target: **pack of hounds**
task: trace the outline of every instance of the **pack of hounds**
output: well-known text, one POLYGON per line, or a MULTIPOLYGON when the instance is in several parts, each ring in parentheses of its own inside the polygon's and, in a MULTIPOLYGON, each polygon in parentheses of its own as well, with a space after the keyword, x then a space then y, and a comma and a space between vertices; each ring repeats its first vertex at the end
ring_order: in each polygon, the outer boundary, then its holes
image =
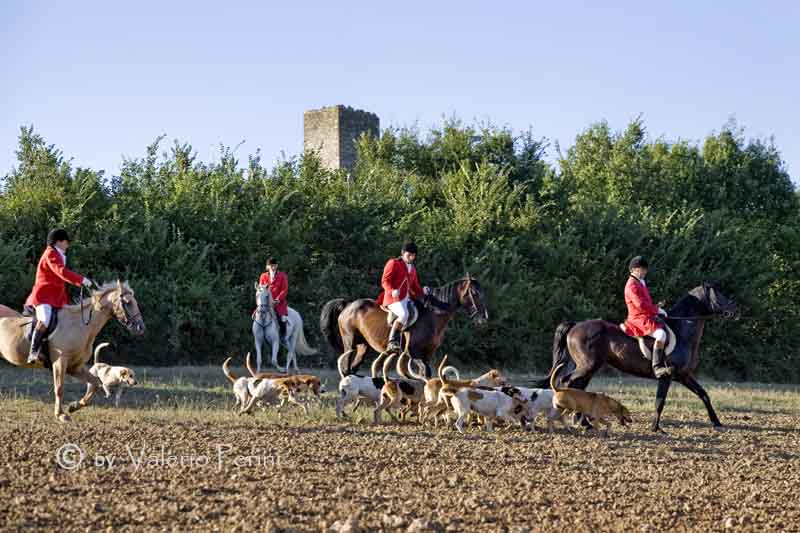
MULTIPOLYGON (((363 403, 373 407, 373 424, 379 424, 384 412, 397 422, 415 414, 419 423, 433 422, 434 426, 452 423, 461 434, 469 422, 481 423, 486 431, 492 431, 496 422, 510 428, 518 426, 527 431, 536 430, 535 423, 540 414, 544 417, 549 432, 553 432, 557 421, 570 431, 569 415, 584 416, 595 427, 604 426, 603 435, 608 435, 613 419, 624 426, 632 421, 629 410, 619 402, 605 394, 558 387, 556 380, 560 367, 556 368, 550 379, 551 389, 511 386, 500 370, 492 369, 473 379, 462 379, 457 368, 447 364, 447 355, 439 363, 437 377, 425 378, 423 363, 411 359, 410 354, 382 354, 373 362, 371 375, 345 374, 342 370, 344 354, 338 361, 340 380, 335 408, 337 418, 348 418, 344 408, 353 403, 352 413, 363 403), (397 377, 388 377, 395 358, 397 377)), ((326 389, 318 376, 307 374, 292 375, 255 372, 248 353, 245 362, 251 376, 235 377, 228 368, 233 358, 226 359, 222 366, 223 372, 232 385, 238 414, 253 413, 253 406, 278 403, 278 410, 288 403, 294 404, 308 414, 308 402, 302 397, 312 395, 318 402, 326 389)))
MULTIPOLYGON (((549 432, 553 432, 557 421, 569 431, 572 426, 569 415, 576 421, 581 416, 589 420, 593 426, 604 425, 603 434, 608 436, 614 419, 624 426, 633 421, 629 410, 618 401, 604 394, 569 388, 558 388, 557 377, 562 365, 558 366, 550 376, 550 389, 511 386, 500 370, 492 369, 472 379, 463 379, 456 367, 447 364, 448 355, 444 356, 438 367, 437 377, 425 378, 423 363, 411 359, 409 352, 382 354, 372 364, 371 375, 346 374, 342 371, 344 354, 338 360, 340 379, 335 409, 337 418, 348 418, 344 408, 353 403, 352 413, 362 404, 373 406, 373 424, 379 424, 384 412, 397 422, 415 414, 420 424, 431 420, 435 426, 452 423, 461 434, 469 422, 477 422, 490 432, 497 421, 508 427, 518 426, 527 431, 535 430, 536 419, 543 415, 549 432), (395 359, 397 377, 388 377, 395 359)), ((237 414, 253 413, 254 407, 277 403, 280 410, 288 403, 299 407, 307 416, 309 395, 319 402, 326 389, 319 377, 309 374, 291 374, 256 372, 247 353, 245 364, 250 376, 237 377, 230 370, 231 356, 224 361, 221 369, 232 386, 237 414)), ((105 364, 98 360, 99 353, 110 344, 102 343, 95 348, 93 365, 89 371, 101 381, 107 399, 114 395, 114 403, 118 408, 124 390, 137 384, 134 370, 130 368, 105 364)))

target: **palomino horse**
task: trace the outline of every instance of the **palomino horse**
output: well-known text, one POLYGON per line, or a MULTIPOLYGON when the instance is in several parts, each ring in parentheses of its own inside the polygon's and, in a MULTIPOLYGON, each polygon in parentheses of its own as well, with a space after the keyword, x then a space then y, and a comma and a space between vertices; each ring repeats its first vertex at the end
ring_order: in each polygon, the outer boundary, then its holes
MULTIPOLYGON (((350 302, 344 299, 336 299, 328 302, 323 308, 320 321, 321 329, 332 347, 340 353, 346 353, 346 367, 339 370, 346 375, 355 372, 362 363, 369 348, 379 353, 384 353, 390 330, 386 313, 373 299, 360 299, 350 302), (351 354, 355 348, 355 359, 351 354)), ((431 290, 432 299, 440 303, 419 308, 418 320, 408 329, 413 333, 410 347, 404 348, 416 359, 421 359, 425 365, 426 376, 431 377, 430 363, 434 354, 443 341, 445 329, 455 312, 461 308, 467 308, 473 321, 480 324, 489 319, 479 282, 468 274, 463 278, 431 290)))
MULTIPOLYGON (((594 374, 606 363, 624 372, 644 378, 655 379, 650 360, 643 356, 637 340, 625 334, 619 325, 601 320, 590 320, 581 322, 565 322, 558 326, 554 337, 552 373, 558 365, 564 363, 575 369, 560 380, 568 387, 585 389, 594 374)), ((701 399, 706 408, 711 422, 717 430, 722 426, 713 408, 708 394, 692 375, 699 363, 699 348, 706 320, 712 318, 738 318, 738 308, 735 302, 727 297, 714 284, 704 283, 692 290, 668 311, 667 325, 674 331, 677 341, 674 351, 666 358, 675 369, 673 376, 659 379, 656 397, 656 412, 651 429, 663 433, 660 427, 660 420, 672 379, 677 380, 701 399)), ((548 379, 544 379, 538 386, 549 387, 548 379)), ((652 351, 652 341, 647 339, 648 346, 652 351)))
MULTIPOLYGON (((55 416, 64 423, 70 419, 62 405, 64 379, 67 373, 88 385, 86 393, 79 401, 67 405, 67 412, 72 413, 88 405, 101 382, 89 372, 86 363, 91 358, 94 339, 113 316, 134 335, 143 335, 145 328, 133 290, 126 284, 119 281, 107 284, 92 292, 90 301, 80 305, 66 306, 59 311, 57 328, 49 338, 49 351, 52 365, 55 399, 55 416), (88 324, 82 318, 88 314, 88 324)), ((17 366, 32 368, 43 368, 42 363, 32 365, 26 364, 30 344, 26 337, 26 326, 32 320, 4 307, 5 312, 0 320, 0 353, 4 359, 17 366)))
MULTIPOLYGON (((252 329, 256 350, 257 372, 261 372, 263 342, 266 341, 270 344, 272 352, 272 365, 280 370, 277 359, 280 343, 279 334, 272 296, 267 287, 256 284, 256 311, 254 311, 252 329)), ((309 346, 304 335, 302 317, 297 311, 289 306, 288 311, 287 335, 289 342, 285 372, 288 373, 293 363, 295 371, 299 371, 295 355, 307 356, 317 354, 317 350, 309 346)))

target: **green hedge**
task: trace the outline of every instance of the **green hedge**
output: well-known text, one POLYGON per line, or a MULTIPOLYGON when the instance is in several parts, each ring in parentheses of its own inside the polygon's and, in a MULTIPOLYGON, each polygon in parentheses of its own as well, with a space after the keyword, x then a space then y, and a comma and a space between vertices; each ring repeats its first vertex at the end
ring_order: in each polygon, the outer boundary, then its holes
POLYGON ((706 330, 701 370, 718 378, 798 381, 796 324, 800 318, 800 212, 797 195, 775 146, 758 140, 749 140, 732 124, 699 143, 648 140, 641 120, 616 133, 605 122, 590 127, 552 164, 545 159, 547 140, 497 127, 471 127, 452 120, 424 134, 409 129, 387 130, 380 140, 360 139, 358 168, 350 175, 324 170, 314 154, 306 154, 265 169, 257 153, 241 164, 229 149, 221 148, 218 163, 197 162, 192 146, 176 142, 165 151, 159 137, 141 159, 125 160, 119 175, 107 179, 101 171, 78 168, 30 128, 21 128, 17 167, 3 179, 0 194, 0 292, 2 303, 20 307, 32 283, 34 267, 49 228, 63 225, 74 235, 69 264, 98 280, 129 279, 142 305, 148 332, 143 340, 133 340, 116 324, 103 332, 118 345, 117 359, 138 364, 218 363, 228 354, 251 350, 250 313, 253 307, 253 286, 268 255, 276 255, 291 281, 290 303, 304 315, 308 340, 325 350, 323 358, 330 363, 334 358, 318 331, 319 310, 332 297, 375 297, 383 264, 409 236, 421 245, 418 263, 424 285, 441 285, 470 271, 486 288, 490 311, 490 323, 477 329, 463 316, 451 322, 444 349, 462 366, 496 365, 541 371, 549 367, 552 333, 560 320, 601 317, 620 322, 626 313, 622 295, 628 259, 637 252, 648 256, 653 266, 649 280, 654 299, 672 302, 705 279, 718 281, 744 307, 744 321, 715 323, 706 330))

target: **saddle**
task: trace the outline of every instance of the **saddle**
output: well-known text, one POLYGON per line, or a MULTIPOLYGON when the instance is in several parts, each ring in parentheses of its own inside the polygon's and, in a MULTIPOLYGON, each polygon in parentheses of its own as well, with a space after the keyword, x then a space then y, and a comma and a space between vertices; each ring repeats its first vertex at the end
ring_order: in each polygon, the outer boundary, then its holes
MULTIPOLYGON (((44 360, 44 367, 49 368, 52 366, 49 349, 49 339, 56 331, 58 327, 58 310, 53 309, 53 311, 50 323, 42 339, 41 354, 44 360)), ((33 331, 38 323, 34 308, 30 306, 25 306, 22 313, 23 317, 31 318, 31 320, 25 327, 25 336, 29 343, 32 342, 32 337, 33 331)))
MULTIPOLYGON (((667 343, 664 350, 665 355, 671 355, 675 349, 677 344, 677 338, 674 332, 665 322, 661 322, 662 327, 666 330, 668 337, 667 343)), ((652 359, 652 351, 647 345, 644 337, 641 337, 630 335, 625 327, 624 323, 620 324, 620 328, 625 334, 634 338, 638 341, 640 350, 644 358, 650 360, 652 359)))
MULTIPOLYGON (((409 318, 403 330, 406 331, 412 327, 419 317, 419 309, 415 301, 410 299, 406 301, 406 307, 409 314, 409 318)), ((387 323, 390 327, 398 317, 386 306, 380 306, 387 314, 387 323)))

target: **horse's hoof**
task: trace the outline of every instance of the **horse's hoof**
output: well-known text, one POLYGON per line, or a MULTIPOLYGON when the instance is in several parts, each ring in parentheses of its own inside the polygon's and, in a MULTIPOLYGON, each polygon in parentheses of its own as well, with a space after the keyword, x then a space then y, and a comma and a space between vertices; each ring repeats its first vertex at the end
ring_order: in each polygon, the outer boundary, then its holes
POLYGON ((667 436, 668 435, 661 427, 657 426, 652 428, 651 429, 652 432, 663 436, 667 436))
POLYGON ((713 426, 713 429, 718 432, 723 432, 727 431, 727 428, 724 426, 720 424, 713 426))
POLYGON ((63 413, 58 415, 58 420, 63 423, 66 423, 71 422, 71 417, 66 414, 63 413))
POLYGON ((72 402, 74 403, 70 403, 67 407, 67 412, 69 413, 73 413, 79 409, 77 402, 72 402))

